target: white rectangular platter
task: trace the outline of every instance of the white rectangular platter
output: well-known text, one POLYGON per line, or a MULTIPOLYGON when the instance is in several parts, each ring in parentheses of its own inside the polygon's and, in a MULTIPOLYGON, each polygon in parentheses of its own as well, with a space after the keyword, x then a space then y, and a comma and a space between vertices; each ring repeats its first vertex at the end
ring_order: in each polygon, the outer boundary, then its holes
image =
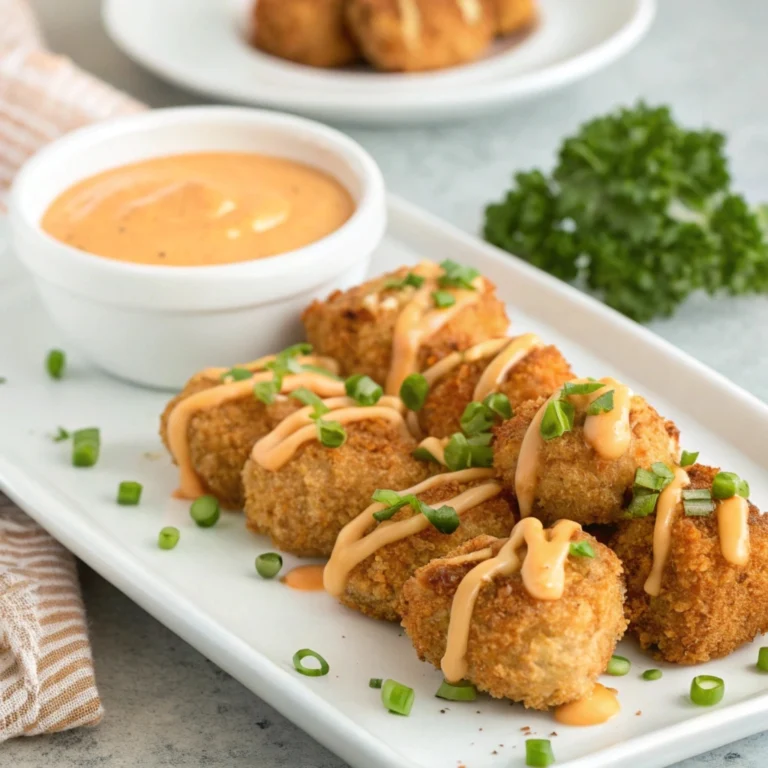
MULTIPOLYGON (((8 379, 0 388, 0 487, 71 550, 165 624, 355 768, 517 768, 524 765, 524 725, 539 737, 551 737, 559 767, 577 768, 628 765, 655 768, 762 730, 768 720, 768 678, 754 670, 759 640, 727 658, 693 669, 663 665, 664 679, 650 683, 639 679, 643 669, 659 666, 627 640, 619 647, 633 662, 632 672, 609 683, 619 689, 622 714, 602 726, 579 729, 556 725, 549 715, 481 697, 474 703, 446 703, 433 697, 442 677, 432 667, 419 662, 399 627, 371 621, 340 606, 325 594, 292 592, 277 582, 262 581, 254 572, 253 557, 271 546, 245 530, 241 516, 227 513, 214 529, 197 529, 188 516, 188 505, 170 498, 177 477, 157 438, 158 417, 168 397, 108 378, 70 350, 67 378, 57 383, 46 376, 43 363, 47 349, 67 345, 43 314, 29 281, 17 275, 0 282, 0 375, 8 379), (97 467, 85 470, 70 466, 70 445, 49 439, 59 425, 69 429, 99 425, 102 433, 102 454, 97 467), (368 688, 369 677, 390 677, 416 688, 416 703, 409 718, 390 716, 380 705, 379 692, 368 688), (727 691, 721 704, 711 709, 697 708, 686 698, 692 676, 704 671, 724 677, 727 691), (330 674, 321 678, 302 677, 292 669, 292 654, 304 647, 314 648, 330 662, 330 674), (139 508, 118 507, 114 500, 118 482, 128 479, 142 482, 146 491, 139 508), (174 551, 157 549, 157 530, 170 523, 181 528, 181 541, 174 551)), ((730 468, 749 480, 756 504, 768 507, 768 407, 647 331, 561 283, 396 199, 390 200, 388 236, 373 260, 374 273, 423 259, 452 259, 473 265, 498 285, 516 332, 533 330, 560 347, 579 375, 617 375, 681 427, 684 447, 701 451, 701 461, 730 468)))

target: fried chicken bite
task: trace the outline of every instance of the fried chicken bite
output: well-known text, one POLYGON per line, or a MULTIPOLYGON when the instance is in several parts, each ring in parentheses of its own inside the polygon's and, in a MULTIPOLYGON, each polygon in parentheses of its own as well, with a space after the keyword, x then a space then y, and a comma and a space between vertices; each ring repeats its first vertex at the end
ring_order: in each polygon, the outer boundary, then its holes
MULTIPOLYGON (((419 426, 426 435, 442 438, 449 437, 460 430, 460 420, 465 408, 471 401, 484 399, 485 391, 477 394, 478 384, 497 354, 503 354, 503 348, 475 360, 470 349, 454 368, 437 378, 431 386, 423 407, 418 413, 419 426)), ((501 381, 491 391, 502 393, 509 399, 513 411, 527 401, 550 395, 567 381, 575 378, 570 366, 555 345, 535 346, 506 373, 501 381)), ((514 337, 509 341, 514 341, 523 337, 514 337)), ((480 344, 475 350, 488 345, 480 344)), ((429 370, 424 373, 429 380, 429 370)))
POLYGON ((253 10, 255 26, 252 43, 259 49, 274 56, 311 66, 327 68, 344 66, 359 59, 359 51, 347 29, 344 18, 344 7, 347 0, 257 0, 253 10))
MULTIPOLYGON (((541 439, 537 415, 546 407, 547 399, 541 398, 525 403, 518 408, 513 418, 501 424, 496 430, 494 464, 509 491, 516 492, 523 516, 530 514, 547 523, 563 518, 584 524, 607 524, 623 518, 623 511, 630 498, 636 470, 658 462, 675 465, 679 455, 678 430, 672 422, 664 419, 642 397, 635 395, 629 400, 628 419, 628 444, 621 456, 608 458, 599 454, 586 437, 586 403, 573 398, 575 410, 573 429, 551 439, 541 439), (522 482, 518 476, 518 466, 524 441, 530 428, 528 455, 534 457, 534 471, 530 474, 530 509, 520 500, 522 482)), ((620 416, 617 408, 610 413, 620 416)))
POLYGON ((404 267, 345 291, 335 291, 324 301, 314 301, 304 312, 302 318, 308 338, 319 354, 329 355, 338 360, 343 376, 355 373, 365 374, 387 387, 389 394, 397 394, 400 383, 391 371, 394 362, 393 345, 408 331, 423 329, 413 365, 413 371, 423 370, 450 352, 466 349, 486 339, 504 334, 509 323, 503 304, 496 296, 495 285, 480 276, 472 280, 473 290, 439 287, 444 270, 429 261, 412 268, 404 267), (438 290, 444 290, 457 298, 454 305, 441 310, 434 306, 431 294, 438 290), (398 324, 409 320, 408 328, 398 330, 398 324))
POLYGON ((492 0, 348 0, 346 10, 348 26, 367 60, 378 70, 410 72, 445 68, 469 62, 479 57, 489 45, 497 29, 496 9, 492 0))
MULTIPOLYGON (((520 570, 483 581, 471 614, 465 659, 467 680, 492 696, 522 702, 526 707, 541 710, 583 698, 591 692, 597 677, 603 672, 626 627, 623 611, 624 587, 621 564, 613 552, 587 534, 578 531, 572 541, 590 543, 595 557, 567 556, 565 560, 565 587, 560 599, 536 599, 526 588, 520 570)), ((481 536, 464 544, 448 555, 421 567, 403 587, 402 623, 420 658, 439 667, 445 654, 455 595, 462 581, 478 564, 471 556, 489 548, 489 555, 496 556, 505 542, 489 536, 481 536)))
MULTIPOLYGON (((629 520, 620 524, 610 543, 623 564, 627 578, 627 600, 625 608, 630 630, 637 636, 642 647, 651 649, 658 659, 677 664, 697 664, 726 656, 768 629, 768 518, 750 503, 748 509, 749 558, 744 565, 732 564, 723 555, 717 511, 705 516, 687 516, 678 503, 669 532, 670 549, 661 573, 660 591, 655 597, 647 592, 645 586, 654 562, 654 535, 656 515, 629 520)), ((700 464, 687 469, 691 489, 711 489, 717 469, 700 464)))
POLYGON ((530 27, 536 22, 537 14, 535 0, 492 0, 496 16, 497 26, 497 35, 509 35, 518 33, 530 27))
MULTIPOLYGON (((439 476, 445 480, 415 495, 429 507, 438 508, 445 504, 451 506, 451 500, 473 488, 488 487, 493 494, 460 514, 460 526, 451 534, 442 533, 431 524, 425 526, 421 531, 380 547, 351 570, 347 576, 344 591, 338 596, 342 603, 371 617, 391 621, 400 620, 400 601, 403 585, 417 569, 434 559, 443 556, 465 542, 482 534, 498 537, 506 536, 515 524, 515 502, 500 490, 500 486, 484 477, 474 480, 463 479, 470 474, 484 474, 475 470, 439 476)), ((421 514, 407 504, 390 519, 395 524, 421 514)), ((370 520, 369 533, 379 527, 366 509, 370 520)), ((333 567, 340 552, 335 550, 328 567, 333 567)))
POLYGON ((278 549, 301 556, 330 556, 338 534, 346 524, 370 503, 371 494, 378 488, 407 487, 425 479, 433 469, 410 456, 416 444, 415 440, 390 423, 380 419, 367 419, 345 425, 347 440, 338 448, 328 448, 316 440, 305 442, 285 464, 276 470, 267 469, 252 458, 247 461, 242 476, 245 493, 245 513, 248 527, 257 533, 268 535, 278 549))

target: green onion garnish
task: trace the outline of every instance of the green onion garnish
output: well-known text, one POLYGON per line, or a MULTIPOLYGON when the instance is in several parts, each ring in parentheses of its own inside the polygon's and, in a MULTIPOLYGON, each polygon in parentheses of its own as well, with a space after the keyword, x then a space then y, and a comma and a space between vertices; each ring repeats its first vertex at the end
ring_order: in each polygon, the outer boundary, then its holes
POLYGON ((72 462, 75 467, 90 467, 95 465, 98 461, 100 450, 100 432, 98 428, 85 428, 87 429, 76 430, 73 434, 73 441, 72 462))
POLYGON ((254 374, 250 370, 240 367, 234 367, 224 373, 220 377, 223 382, 236 381, 240 381, 252 378, 254 374))
POLYGON ((161 529, 158 535, 158 545, 160 549, 169 550, 175 548, 179 541, 180 537, 180 532, 178 528, 170 526, 161 529))
POLYGON ((392 279, 387 281, 384 286, 385 290, 391 289, 400 290, 408 286, 418 288, 422 286, 425 281, 425 278, 412 272, 408 272, 404 278, 400 279, 392 279))
POLYGON ((634 487, 655 491, 659 491, 663 489, 667 483, 665 478, 658 475, 650 469, 638 468, 636 471, 634 481, 634 487))
POLYGON ((627 509, 628 516, 632 518, 640 518, 650 516, 654 511, 660 494, 657 492, 652 492, 642 488, 635 488, 633 497, 627 509))
POLYGON ((375 689, 379 689, 382 687, 383 681, 381 678, 371 678, 369 681, 369 687, 375 689))
POLYGON ((326 421, 322 419, 316 419, 316 428, 319 441, 325 447, 334 449, 340 447, 346 442, 347 436, 346 432, 342 424, 336 421, 326 421))
POLYGON ((584 395, 593 393, 600 389, 604 388, 607 385, 601 382, 592 380, 592 381, 578 383, 576 382, 568 382, 563 385, 560 396, 565 397, 573 395, 584 395))
POLYGON ((533 768, 547 768, 555 763, 555 759, 550 740, 546 739, 527 739, 525 743, 526 745, 526 766, 533 768))
POLYGON ((456 299, 454 295, 446 291, 436 291, 431 294, 435 307, 439 309, 447 308, 454 305, 456 303, 456 299))
POLYGON ((61 442, 66 440, 70 438, 70 433, 62 427, 58 427, 56 434, 51 438, 55 442, 61 442))
POLYGON ((612 655, 607 666, 605 673, 612 676, 624 676, 630 671, 631 663, 626 657, 616 655, 612 655))
POLYGON ((415 699, 415 694, 413 689, 391 679, 388 679, 383 682, 381 689, 381 700, 387 710, 391 712, 405 716, 409 715, 415 699))
POLYGON ((547 405, 540 426, 540 434, 544 440, 550 440, 561 436, 565 433, 573 429, 575 411, 573 405, 564 400, 551 400, 547 405))
POLYGON ((274 380, 258 382, 254 384, 253 391, 255 397, 266 405, 270 405, 274 402, 276 397, 279 393, 282 385, 282 379, 274 380))
POLYGON ((650 681, 659 680, 662 676, 662 671, 659 669, 648 669, 643 672, 641 676, 643 680, 650 681))
POLYGON ((192 518, 197 525, 204 528, 211 527, 216 524, 220 516, 220 508, 218 500, 213 495, 205 495, 196 499, 191 505, 189 511, 192 518))
POLYGON ((139 503, 143 487, 140 483, 132 481, 124 481, 119 484, 117 496, 117 503, 120 505, 138 505, 139 503))
POLYGON ((390 519, 397 511, 408 504, 415 512, 423 514, 436 529, 445 534, 453 533, 461 522, 454 508, 445 505, 436 509, 431 507, 420 500, 413 494, 402 495, 395 491, 386 489, 377 489, 372 496, 373 501, 386 505, 385 508, 372 514, 373 518, 379 522, 390 519))
POLYGON ((294 654, 293 659, 293 664, 296 671, 303 675, 313 677, 323 676, 328 674, 330 667, 326 660, 316 652, 310 649, 301 649, 294 654), (315 659, 320 664, 319 668, 305 666, 302 662, 307 657, 315 659))
POLYGON ((710 675, 700 675, 693 678, 690 691, 690 699, 696 704, 700 706, 712 706, 720 702, 723 698, 725 687, 723 679, 710 675))
POLYGON ((712 486, 712 496, 717 499, 725 499, 730 498, 737 494, 739 485, 741 481, 737 474, 729 472, 719 472, 714 478, 712 486))
POLYGON ((398 492, 386 489, 378 489, 373 492, 371 499, 375 502, 386 505, 384 509, 373 513, 373 518, 379 522, 390 519, 398 510, 405 506, 410 504, 414 509, 418 510, 418 499, 412 495, 401 496, 398 492))
POLYGON ((696 461, 698 459, 699 453, 698 451, 694 452, 683 450, 681 455, 680 464, 681 467, 687 467, 693 465, 696 461))
POLYGON ((345 389, 348 396, 357 402, 360 406, 372 406, 376 404, 383 395, 383 388, 372 379, 366 375, 359 374, 348 378, 345 382, 345 389))
POLYGON ((471 450, 466 436, 460 433, 455 433, 450 439, 444 449, 444 457, 445 463, 449 470, 456 471, 470 467, 471 463, 471 450))
POLYGON ((258 574, 265 579, 272 579, 280 572, 283 562, 281 555, 274 552, 263 553, 256 557, 255 562, 255 567, 258 574))
POLYGON ((61 379, 63 375, 66 363, 66 355, 61 349, 53 349, 48 354, 46 360, 46 368, 49 375, 52 379, 57 380, 61 379))
POLYGON ((675 475, 673 470, 669 466, 662 462, 655 462, 651 465, 651 469, 656 476, 661 478, 666 481, 663 487, 665 487, 674 479, 675 475))
POLYGON ((486 433, 468 438, 468 442, 470 453, 470 467, 492 468, 494 456, 492 447, 489 444, 493 437, 490 433, 486 433))
POLYGON ((756 666, 759 670, 764 672, 768 672, 768 647, 761 647, 758 652, 758 658, 756 666))
POLYGON ((330 411, 330 409, 317 394, 306 388, 301 387, 291 392, 289 396, 299 401, 306 406, 310 406, 313 408, 312 419, 317 419, 330 411))
POLYGON ((741 479, 738 486, 737 490, 737 494, 743 498, 748 499, 750 494, 750 486, 746 480, 741 479))
POLYGON ((458 683, 453 684, 443 680, 435 695, 435 697, 451 701, 475 701, 477 694, 475 686, 467 681, 463 680, 458 683))
POLYGON ((422 461, 430 461, 438 463, 437 458, 430 453, 426 448, 422 447, 418 447, 412 451, 412 456, 416 459, 422 461))
POLYGON ((682 497, 685 516, 705 516, 711 514, 716 509, 709 489, 687 489, 682 491, 682 497))
POLYGON ((593 416, 612 411, 614 407, 614 390, 609 390, 609 391, 601 395, 589 404, 587 408, 587 414, 593 416))
POLYGON ((462 430, 466 436, 471 436, 487 432, 494 425, 494 412, 486 404, 479 402, 469 402, 465 408, 460 420, 460 425, 462 430))
POLYGON ((443 270, 444 274, 439 278, 438 283, 441 288, 463 288, 469 290, 476 290, 472 282, 480 275, 479 271, 473 268, 459 264, 451 260, 445 260, 439 265, 443 270))
POLYGON ((492 393, 483 400, 483 404, 492 411, 495 415, 504 420, 512 418, 513 411, 508 397, 502 393, 492 393))
POLYGON ((569 552, 571 555, 579 557, 594 558, 595 553, 593 548, 589 541, 584 540, 576 542, 571 542, 569 546, 569 552))
POLYGON ((422 503, 420 503, 421 511, 433 526, 442 533, 448 535, 453 533, 460 526, 460 520, 456 510, 452 507, 445 505, 438 508, 434 508, 422 503))
POLYGON ((429 387, 427 380, 421 373, 415 373, 408 376, 403 382, 400 388, 400 398, 408 409, 412 411, 420 411, 423 407, 428 395, 429 387))

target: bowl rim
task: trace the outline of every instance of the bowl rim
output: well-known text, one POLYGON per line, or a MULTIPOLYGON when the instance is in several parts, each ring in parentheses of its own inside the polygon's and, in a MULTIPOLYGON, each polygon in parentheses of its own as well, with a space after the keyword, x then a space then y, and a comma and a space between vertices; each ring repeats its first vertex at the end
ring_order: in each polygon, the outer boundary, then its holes
MULTIPOLYGON (((22 225, 27 231, 59 251, 58 258, 64 255, 81 268, 110 272, 116 277, 177 278, 193 282, 208 282, 219 279, 280 277, 310 265, 319 249, 338 252, 351 246, 362 236, 361 225, 384 214, 385 185, 380 169, 370 154, 356 141, 340 131, 310 119, 264 109, 235 106, 194 105, 153 109, 110 119, 74 130, 46 145, 24 164, 11 185, 8 203, 8 217, 11 225, 22 225), (327 235, 300 248, 252 260, 214 265, 188 266, 150 265, 112 259, 66 244, 45 232, 24 201, 28 188, 35 184, 46 184, 45 167, 51 160, 62 156, 78 157, 96 140, 115 140, 123 136, 168 125, 191 126, 228 120, 235 124, 249 124, 280 128, 296 138, 312 135, 323 140, 329 149, 347 162, 350 168, 360 179, 362 191, 353 213, 340 227, 327 235)), ((18 253, 18 258, 25 263, 24 253, 18 253)), ((328 274, 328 270, 320 269, 319 273, 328 274)))

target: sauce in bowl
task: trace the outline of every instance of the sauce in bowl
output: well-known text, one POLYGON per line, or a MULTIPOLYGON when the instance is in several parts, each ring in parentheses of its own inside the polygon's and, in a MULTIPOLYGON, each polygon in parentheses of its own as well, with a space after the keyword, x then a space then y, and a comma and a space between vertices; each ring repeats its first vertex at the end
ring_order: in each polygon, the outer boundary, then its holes
POLYGON ((346 188, 328 173, 292 160, 252 153, 214 152, 164 156, 111 169, 76 183, 56 198, 43 215, 41 226, 51 236, 64 243, 102 257, 139 264, 169 266, 207 266, 241 262, 277 255, 311 244, 340 228, 352 215, 356 205, 346 188))

